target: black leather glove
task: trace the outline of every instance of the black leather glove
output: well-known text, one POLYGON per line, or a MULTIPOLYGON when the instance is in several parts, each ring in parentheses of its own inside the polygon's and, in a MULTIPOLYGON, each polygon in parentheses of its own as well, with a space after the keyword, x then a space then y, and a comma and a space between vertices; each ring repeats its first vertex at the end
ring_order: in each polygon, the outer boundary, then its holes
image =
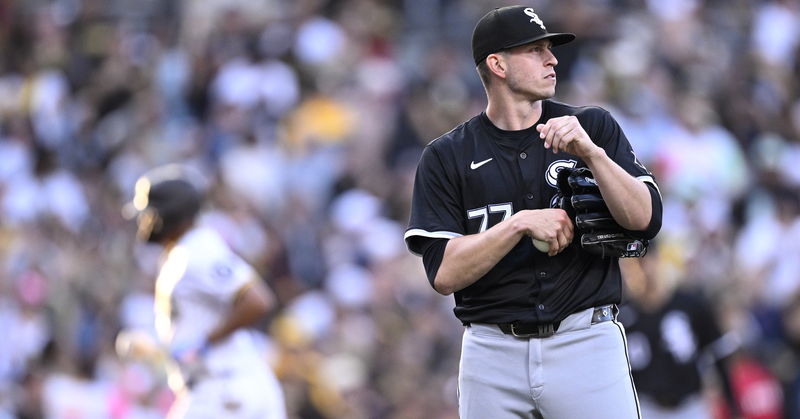
POLYGON ((641 257, 646 254, 648 241, 637 235, 637 232, 624 229, 614 219, 606 205, 591 171, 587 168, 580 168, 576 169, 564 168, 558 172, 558 183, 559 195, 555 202, 557 206, 565 210, 573 221, 576 229, 575 237, 580 236, 581 245, 587 252, 605 257, 625 258, 630 257, 641 257))

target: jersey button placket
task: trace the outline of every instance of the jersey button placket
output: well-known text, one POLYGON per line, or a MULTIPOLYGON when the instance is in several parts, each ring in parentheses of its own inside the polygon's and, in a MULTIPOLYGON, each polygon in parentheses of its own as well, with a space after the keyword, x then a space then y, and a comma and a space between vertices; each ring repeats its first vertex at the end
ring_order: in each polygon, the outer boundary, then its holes
MULTIPOLYGON (((543 271, 539 271, 536 275, 538 279, 542 280, 547 278, 547 272, 543 271)), ((537 306, 538 310, 543 311, 545 310, 545 305, 540 303, 537 306)))
POLYGON ((525 159, 527 158, 527 153, 523 151, 523 152, 520 153, 519 157, 524 160, 525 159))

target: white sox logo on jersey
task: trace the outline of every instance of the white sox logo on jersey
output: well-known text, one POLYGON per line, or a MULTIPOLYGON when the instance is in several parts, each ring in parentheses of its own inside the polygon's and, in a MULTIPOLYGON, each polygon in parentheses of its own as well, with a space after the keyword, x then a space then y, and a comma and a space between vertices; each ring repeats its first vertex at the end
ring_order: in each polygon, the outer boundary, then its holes
POLYGON ((556 160, 548 166, 546 173, 546 180, 549 185, 554 188, 557 188, 557 180, 558 172, 564 168, 575 168, 577 164, 577 160, 556 160))
MULTIPOLYGON (((548 168, 545 173, 546 181, 552 188, 557 188, 557 177, 559 171, 565 168, 574 168, 577 164, 577 160, 556 160, 548 166, 548 168)), ((551 209, 557 206, 556 200, 558 197, 558 195, 554 195, 550 203, 551 209)))
POLYGON ((697 350, 697 343, 693 334, 690 321, 686 313, 675 310, 665 315, 660 325, 661 337, 667 348, 678 362, 685 363, 692 359, 697 350))
POLYGON ((531 17, 530 22, 534 22, 539 25, 542 29, 546 31, 546 29, 543 23, 543 22, 534 11, 532 8, 527 8, 523 10, 525 14, 531 17))

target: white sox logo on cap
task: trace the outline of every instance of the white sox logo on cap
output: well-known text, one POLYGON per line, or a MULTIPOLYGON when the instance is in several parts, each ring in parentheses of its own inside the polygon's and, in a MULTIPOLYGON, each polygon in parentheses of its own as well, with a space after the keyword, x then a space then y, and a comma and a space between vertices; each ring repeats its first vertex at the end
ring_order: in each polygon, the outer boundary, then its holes
POLYGON ((548 33, 543 22, 533 8, 522 6, 508 6, 493 9, 480 18, 473 31, 472 42, 473 57, 476 65, 483 61, 490 54, 505 50, 544 39, 549 39, 553 47, 567 43, 575 39, 575 35, 570 33, 548 33))
POLYGON ((543 22, 538 16, 532 8, 524 8, 524 13, 532 18, 529 22, 534 22, 539 25, 542 29, 546 31, 546 27, 544 26, 543 22))

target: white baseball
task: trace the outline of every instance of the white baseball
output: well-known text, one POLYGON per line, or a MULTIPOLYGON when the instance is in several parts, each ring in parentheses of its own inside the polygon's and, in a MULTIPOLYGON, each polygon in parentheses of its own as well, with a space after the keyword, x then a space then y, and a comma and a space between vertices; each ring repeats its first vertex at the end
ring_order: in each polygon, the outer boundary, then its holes
POLYGON ((549 243, 533 238, 532 237, 532 241, 535 248, 540 251, 544 253, 548 253, 550 248, 550 247, 549 243))

